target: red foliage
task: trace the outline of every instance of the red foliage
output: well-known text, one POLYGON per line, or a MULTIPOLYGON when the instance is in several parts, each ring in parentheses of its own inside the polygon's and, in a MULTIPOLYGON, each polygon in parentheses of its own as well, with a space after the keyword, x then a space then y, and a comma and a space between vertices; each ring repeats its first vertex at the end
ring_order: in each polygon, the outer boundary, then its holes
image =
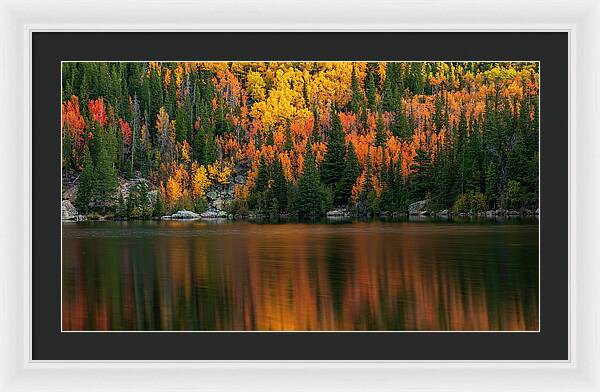
POLYGON ((102 98, 99 98, 95 100, 90 100, 88 105, 89 109, 92 119, 99 122, 100 126, 104 126, 107 119, 105 106, 102 98))

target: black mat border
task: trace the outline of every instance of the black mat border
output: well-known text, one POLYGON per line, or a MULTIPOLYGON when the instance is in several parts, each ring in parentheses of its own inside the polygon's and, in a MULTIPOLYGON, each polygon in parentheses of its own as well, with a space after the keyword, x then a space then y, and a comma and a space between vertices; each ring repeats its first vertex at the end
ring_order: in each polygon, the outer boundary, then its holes
POLYGON ((33 265, 32 354, 34 360, 522 360, 567 360, 569 355, 568 334, 568 34, 564 32, 504 33, 161 33, 33 32, 32 36, 33 138, 33 265), (72 60, 235 60, 330 60, 344 60, 506 60, 541 61, 541 204, 546 212, 541 218, 541 333, 411 333, 60 333, 60 62, 72 60))

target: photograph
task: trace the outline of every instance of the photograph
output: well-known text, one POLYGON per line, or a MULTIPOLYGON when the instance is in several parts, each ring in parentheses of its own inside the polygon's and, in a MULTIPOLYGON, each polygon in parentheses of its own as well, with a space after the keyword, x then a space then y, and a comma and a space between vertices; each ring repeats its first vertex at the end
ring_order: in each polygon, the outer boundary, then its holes
POLYGON ((60 118, 61 146, 61 202, 61 332, 68 332, 356 332, 540 332, 540 113, 541 109, 540 61, 288 61, 215 62, 186 60, 180 61, 61 61, 61 88, 52 91, 61 98, 60 118))

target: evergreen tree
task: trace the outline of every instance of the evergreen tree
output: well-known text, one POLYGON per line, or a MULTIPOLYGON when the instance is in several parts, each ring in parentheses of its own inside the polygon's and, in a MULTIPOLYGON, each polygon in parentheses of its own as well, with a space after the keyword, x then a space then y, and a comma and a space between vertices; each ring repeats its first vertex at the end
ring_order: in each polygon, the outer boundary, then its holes
POLYGON ((264 192, 267 188, 270 176, 269 170, 265 158, 263 154, 260 159, 258 174, 256 181, 255 190, 260 193, 264 192))
POLYGON ((375 144, 378 146, 385 146, 387 142, 387 134, 381 112, 378 112, 378 114, 376 126, 376 137, 375 144))
POLYGON ((426 151, 420 148, 416 152, 416 156, 413 164, 411 168, 412 173, 411 178, 411 188, 410 201, 412 202, 425 199, 430 193, 432 188, 432 169, 431 158, 426 151))
POLYGON ((118 186, 118 182, 117 173, 114 167, 114 163, 111 157, 109 148, 106 144, 104 135, 100 132, 101 136, 99 142, 98 159, 95 168, 95 182, 94 195, 104 210, 113 198, 118 186))
POLYGON ((374 76, 371 70, 371 67, 367 67, 367 73, 365 79, 365 93, 367 101, 368 106, 373 114, 377 109, 376 94, 376 89, 374 76))
POLYGON ((359 115, 363 106, 364 98, 362 90, 358 79, 355 72, 355 68, 353 65, 352 69, 351 82, 351 91, 352 95, 351 102, 351 110, 355 115, 359 115))
POLYGON ((76 199, 76 206, 79 211, 85 213, 89 210, 89 205, 92 199, 95 186, 94 169, 92 163, 91 155, 87 144, 84 148, 83 163, 83 168, 80 176, 76 199))
POLYGON ((352 188, 357 179, 360 174, 360 164, 357 157, 353 143, 349 143, 346 152, 345 164, 341 179, 335 189, 334 200, 334 204, 340 206, 348 205, 352 192, 352 188))
POLYGON ((303 173, 299 180, 297 204, 297 210, 300 217, 303 218, 315 217, 322 214, 322 195, 320 188, 319 175, 316 166, 315 159, 310 142, 307 144, 303 168, 303 173))
POLYGON ((288 189, 287 182, 283 171, 283 167, 280 160, 276 159, 274 164, 272 176, 272 192, 275 199, 277 200, 278 212, 281 213, 285 212, 287 210, 288 200, 288 194, 287 196, 288 189))
POLYGON ((321 168, 321 178, 324 184, 331 185, 335 185, 341 178, 345 165, 344 161, 346 152, 345 149, 345 137, 340 120, 339 115, 336 111, 333 115, 332 128, 327 141, 327 148, 321 168))

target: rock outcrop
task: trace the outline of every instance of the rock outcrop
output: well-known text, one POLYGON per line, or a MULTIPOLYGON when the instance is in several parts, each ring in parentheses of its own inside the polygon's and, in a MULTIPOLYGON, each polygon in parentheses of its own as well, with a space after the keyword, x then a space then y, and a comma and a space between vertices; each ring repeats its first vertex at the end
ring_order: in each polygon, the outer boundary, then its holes
POLYGON ((170 215, 163 216, 162 219, 167 220, 196 220, 201 218, 201 215, 191 211, 184 210, 180 210, 170 215))
POLYGON ((73 205, 69 200, 63 200, 61 206, 62 221, 69 220, 80 220, 80 217, 76 209, 73 205))
POLYGON ((408 206, 408 211, 410 215, 421 215, 427 212, 426 209, 427 204, 427 200, 422 200, 412 203, 408 206))
POLYGON ((345 209, 338 209, 336 210, 328 211, 325 215, 329 218, 337 218, 350 217, 350 213, 345 209))

